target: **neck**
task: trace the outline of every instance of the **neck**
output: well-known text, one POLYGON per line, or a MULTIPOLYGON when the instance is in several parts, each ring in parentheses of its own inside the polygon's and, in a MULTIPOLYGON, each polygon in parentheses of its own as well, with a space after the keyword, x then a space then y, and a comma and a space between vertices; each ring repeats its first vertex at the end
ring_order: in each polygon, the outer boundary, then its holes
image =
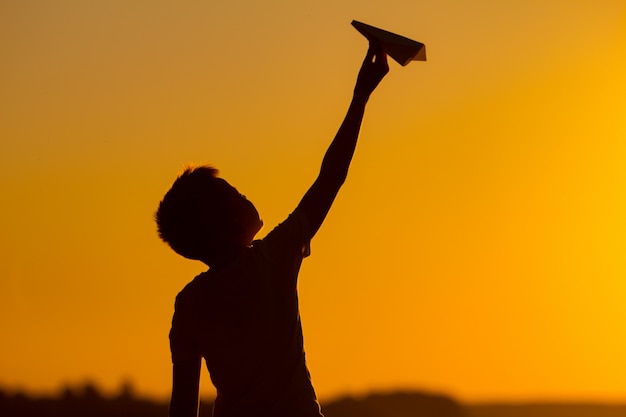
POLYGON ((220 251, 212 257, 202 260, 204 263, 212 269, 220 268, 232 263, 235 259, 241 255, 245 248, 236 246, 228 248, 223 246, 220 251))

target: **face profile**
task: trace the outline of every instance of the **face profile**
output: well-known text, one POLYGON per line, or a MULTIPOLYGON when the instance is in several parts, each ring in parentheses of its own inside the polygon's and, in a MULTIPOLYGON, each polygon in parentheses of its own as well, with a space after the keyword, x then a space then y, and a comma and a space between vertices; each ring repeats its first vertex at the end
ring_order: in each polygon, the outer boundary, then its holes
POLYGON ((228 202, 228 210, 233 226, 233 237, 237 246, 245 247, 250 246, 256 235, 262 228, 263 222, 254 204, 250 201, 234 187, 222 178, 218 178, 218 182, 219 186, 225 194, 225 198, 228 202))
POLYGON ((255 206, 243 195, 239 194, 234 207, 236 215, 236 222, 237 220, 241 230, 241 238, 240 243, 245 247, 250 246, 256 235, 261 229, 263 225, 263 223, 255 206))

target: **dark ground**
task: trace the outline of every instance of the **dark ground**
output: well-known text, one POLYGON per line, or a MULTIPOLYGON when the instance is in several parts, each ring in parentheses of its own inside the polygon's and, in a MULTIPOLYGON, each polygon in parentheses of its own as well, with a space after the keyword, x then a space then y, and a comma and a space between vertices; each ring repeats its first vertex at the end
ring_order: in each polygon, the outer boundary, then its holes
MULTIPOLYGON (((553 404, 549 403, 523 404, 482 404, 464 405, 447 396, 413 392, 391 392, 373 394, 360 398, 345 397, 322 404, 322 411, 326 417, 626 417, 626 405, 580 404, 569 403, 553 404)), ((64 389, 55 397, 36 397, 21 393, 10 393, 0 389, 0 417, 76 417, 80 416, 101 417, 107 416, 124 417, 166 417, 168 413, 168 403, 137 397, 129 384, 123 387, 118 395, 105 396, 92 384, 88 383, 81 387, 64 389)), ((200 416, 207 417, 211 415, 211 401, 201 401, 200 416)))

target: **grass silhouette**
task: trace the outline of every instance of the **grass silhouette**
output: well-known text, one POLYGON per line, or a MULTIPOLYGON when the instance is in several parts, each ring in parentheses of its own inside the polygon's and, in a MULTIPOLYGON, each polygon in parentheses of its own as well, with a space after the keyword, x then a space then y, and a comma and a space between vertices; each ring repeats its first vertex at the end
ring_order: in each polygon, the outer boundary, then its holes
MULTIPOLYGON (((326 417, 520 417, 626 417, 626 404, 611 405, 598 403, 526 403, 462 404, 447 396, 413 391, 398 391, 385 393, 375 393, 362 397, 343 397, 327 402, 322 402, 322 411, 326 417)), ((110 396, 104 395, 94 383, 87 382, 77 387, 64 387, 56 396, 36 396, 25 393, 0 389, 0 417, 81 417, 85 416, 98 417, 162 417, 168 415, 168 402, 138 397, 130 383, 124 383, 118 393, 110 396)), ((210 399, 201 399, 199 417, 209 417, 212 413, 212 403, 210 399)))

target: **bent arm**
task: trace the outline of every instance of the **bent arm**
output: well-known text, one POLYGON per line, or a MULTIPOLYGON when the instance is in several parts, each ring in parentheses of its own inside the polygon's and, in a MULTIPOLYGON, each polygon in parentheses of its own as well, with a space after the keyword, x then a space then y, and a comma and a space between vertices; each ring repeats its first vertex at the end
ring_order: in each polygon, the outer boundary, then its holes
POLYGON ((199 385, 201 362, 201 357, 177 362, 173 364, 173 376, 172 393, 169 410, 169 417, 197 417, 198 413, 199 395, 199 385))
POLYGON ((336 135, 324 156, 319 175, 311 187, 306 193, 297 208, 305 213, 309 221, 311 237, 315 235, 325 218, 340 188, 345 181, 355 149, 366 105, 370 95, 389 70, 386 55, 380 46, 376 44, 371 44, 358 76, 352 100, 346 115, 336 135))

